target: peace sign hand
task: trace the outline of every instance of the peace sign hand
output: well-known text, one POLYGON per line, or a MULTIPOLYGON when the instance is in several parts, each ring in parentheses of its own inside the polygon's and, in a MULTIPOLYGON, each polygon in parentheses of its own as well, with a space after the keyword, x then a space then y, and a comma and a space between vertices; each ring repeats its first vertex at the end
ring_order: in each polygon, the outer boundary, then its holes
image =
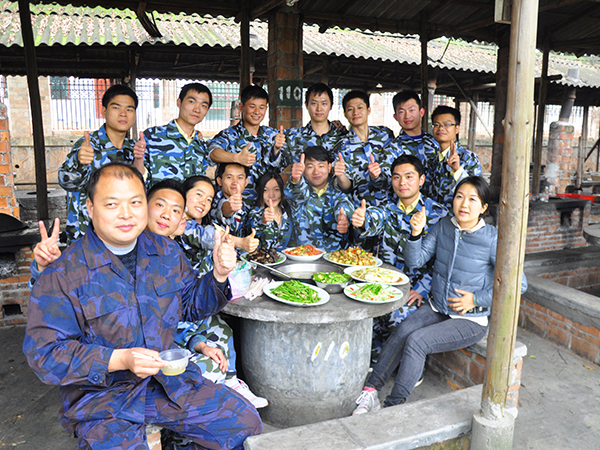
POLYGON ((447 163, 455 172, 459 170, 461 166, 460 162, 460 158, 457 152, 457 148, 455 142, 452 141, 450 144, 450 151, 447 159, 447 163))
POLYGON ((39 227, 42 240, 33 248, 34 258, 40 272, 42 271, 50 264, 60 257, 61 252, 58 246, 58 238, 60 231, 60 220, 56 218, 53 225, 52 233, 49 237, 43 221, 39 221, 39 227))

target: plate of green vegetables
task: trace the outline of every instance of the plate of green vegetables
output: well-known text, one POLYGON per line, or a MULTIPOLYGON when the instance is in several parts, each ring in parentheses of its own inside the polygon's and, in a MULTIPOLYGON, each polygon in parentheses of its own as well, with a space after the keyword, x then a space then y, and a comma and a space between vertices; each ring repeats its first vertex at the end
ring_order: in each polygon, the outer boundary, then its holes
POLYGON ((400 300, 403 296, 403 292, 399 289, 392 286, 384 285, 376 283, 367 283, 365 284, 354 284, 347 286, 344 290, 344 294, 350 298, 357 301, 366 303, 377 304, 393 302, 400 300))
POLYGON ((323 289, 300 282, 295 279, 290 281, 275 281, 270 283, 264 287, 264 293, 272 299, 289 305, 302 307, 323 305, 329 301, 330 297, 328 293, 323 289))

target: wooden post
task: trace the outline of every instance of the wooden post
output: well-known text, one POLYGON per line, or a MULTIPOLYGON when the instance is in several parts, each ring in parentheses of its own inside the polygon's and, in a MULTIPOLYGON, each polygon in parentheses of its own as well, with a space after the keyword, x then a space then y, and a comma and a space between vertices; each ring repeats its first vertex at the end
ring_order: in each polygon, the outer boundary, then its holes
POLYGON ((533 156, 533 168, 531 192, 534 196, 540 193, 542 156, 544 119, 545 115, 548 80, 548 70, 550 46, 550 40, 547 36, 543 45, 543 55, 541 76, 538 100, 538 107, 536 123, 536 132, 533 156))
POLYGON ((529 200, 528 191, 529 165, 532 139, 535 49, 538 11, 538 0, 513 0, 505 128, 505 149, 503 161, 498 224, 498 243, 492 309, 489 330, 486 369, 482 398, 482 413, 489 421, 503 417, 507 395, 515 341, 521 293, 521 277, 524 259, 529 200))
POLYGON ((583 175, 587 141, 588 137, 588 126, 589 106, 585 105, 583 110, 582 127, 582 131, 581 136, 579 142, 579 146, 577 158, 577 165, 576 188, 579 191, 582 187, 582 181, 583 175))
POLYGON ((241 59, 240 68, 240 94, 243 89, 251 84, 250 63, 250 55, 251 51, 250 46, 250 4, 249 0, 243 2, 241 13, 240 28, 240 40, 241 46, 240 55, 241 59))
MULTIPOLYGON (((468 146, 469 150, 475 152, 476 144, 476 138, 477 116, 477 110, 471 106, 470 111, 469 117, 468 140, 468 146)), ((476 91, 472 96, 473 103, 477 104, 479 95, 476 91)))
POLYGON ((429 80, 428 71, 428 58, 427 47, 428 39, 426 14, 422 13, 421 16, 420 32, 421 50, 421 104, 425 111, 422 121, 422 128, 426 133, 428 130, 429 108, 429 99, 428 84, 429 80))
POLYGON ((38 80, 38 74, 35 49, 31 21, 31 15, 28 1, 18 0, 22 36, 25 53, 25 58, 30 104, 32 119, 33 137, 36 179, 36 188, 38 220, 48 220, 48 199, 44 136, 42 112, 40 94, 38 80))

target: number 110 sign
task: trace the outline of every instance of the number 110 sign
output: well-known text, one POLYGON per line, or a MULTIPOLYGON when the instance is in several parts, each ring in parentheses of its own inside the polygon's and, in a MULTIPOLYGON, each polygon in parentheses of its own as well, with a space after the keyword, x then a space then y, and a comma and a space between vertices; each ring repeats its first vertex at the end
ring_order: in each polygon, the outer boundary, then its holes
POLYGON ((277 106, 282 106, 301 107, 302 103, 302 88, 303 84, 301 80, 279 80, 276 82, 277 102, 277 106))

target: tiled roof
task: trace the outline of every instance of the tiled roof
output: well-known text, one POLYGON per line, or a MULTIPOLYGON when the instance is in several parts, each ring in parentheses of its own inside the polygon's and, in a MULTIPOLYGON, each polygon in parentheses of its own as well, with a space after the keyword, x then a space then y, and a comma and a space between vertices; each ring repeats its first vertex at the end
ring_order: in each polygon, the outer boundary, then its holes
MULTIPOLYGON (((151 13, 163 38, 152 38, 141 25, 134 11, 128 10, 78 7, 53 4, 31 4, 32 22, 36 46, 71 45, 140 45, 167 44, 179 46, 239 47, 239 25, 229 18, 179 14, 151 13)), ((304 52, 308 54, 351 57, 418 65, 421 57, 420 42, 417 36, 403 36, 384 33, 361 32, 347 29, 331 28, 320 34, 317 26, 304 25, 304 52)), ((428 53, 431 66, 450 70, 495 73, 497 47, 489 44, 443 39, 436 39, 428 43, 428 53)), ((551 54, 549 74, 562 74, 563 78, 555 83, 595 88, 600 87, 599 57, 576 58, 569 55, 551 54), (568 68, 580 68, 580 82, 574 82, 567 78, 568 68)), ((17 1, 0 0, 0 46, 22 46, 17 1)), ((256 50, 267 50, 268 26, 266 22, 254 21, 251 25, 251 46, 256 50)), ((538 55, 536 72, 539 76, 541 66, 541 54, 538 55)))

